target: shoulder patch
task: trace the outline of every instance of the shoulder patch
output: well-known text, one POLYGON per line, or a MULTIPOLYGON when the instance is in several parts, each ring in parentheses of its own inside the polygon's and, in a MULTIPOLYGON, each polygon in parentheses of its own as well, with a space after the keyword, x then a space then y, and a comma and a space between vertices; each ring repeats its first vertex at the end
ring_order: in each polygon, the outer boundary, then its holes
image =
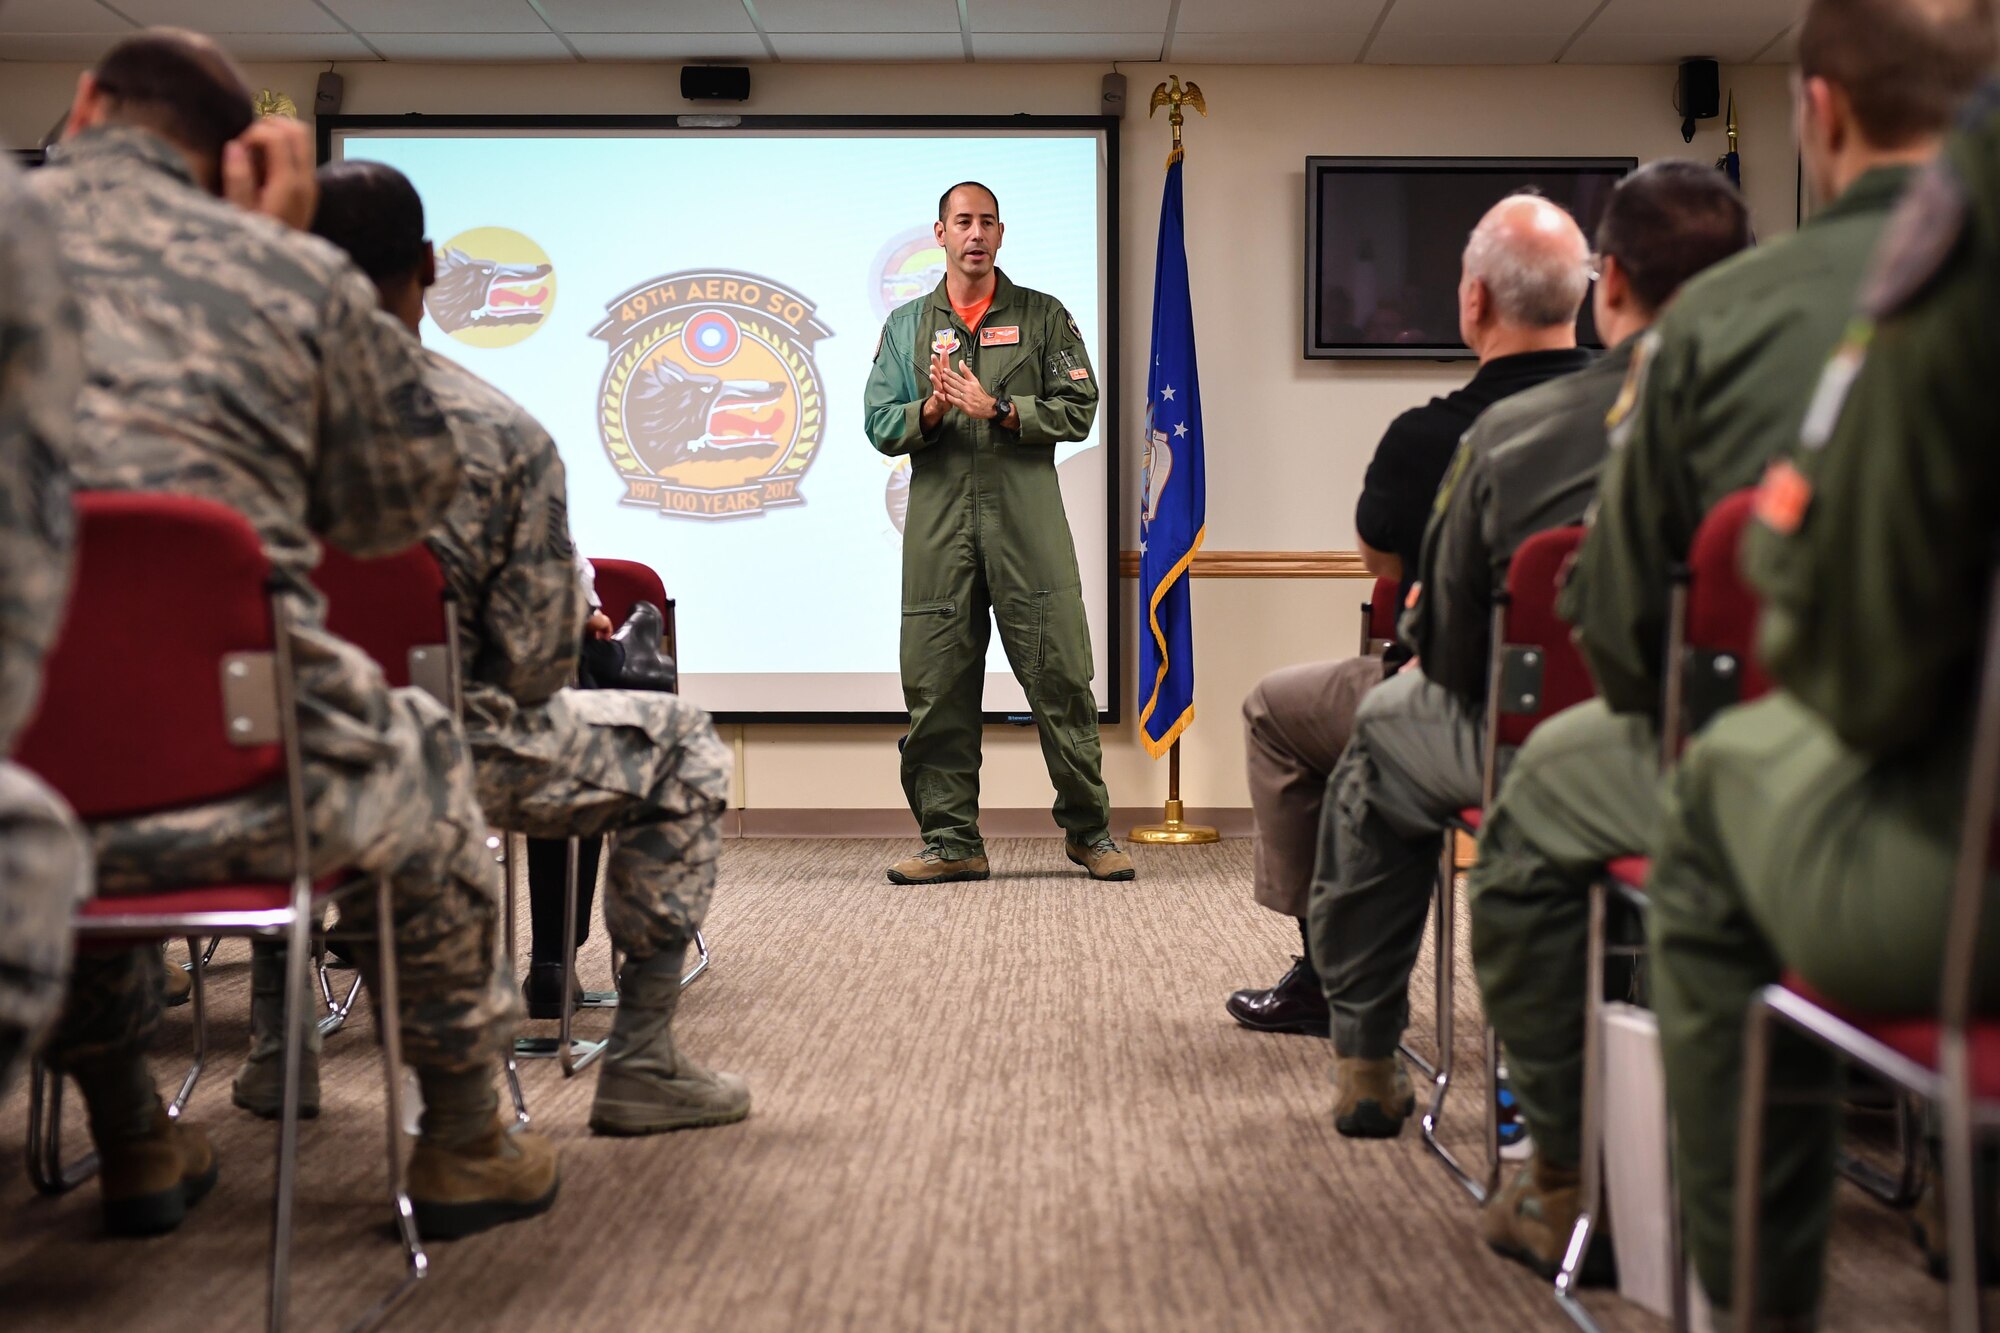
POLYGON ((1623 446, 1629 439, 1633 412, 1644 392, 1647 370, 1659 343, 1658 331, 1648 331, 1635 345, 1624 381, 1605 421, 1610 445, 1615 448, 1623 446))
POLYGON ((1847 396, 1864 362, 1874 329, 1873 321, 1864 314, 1851 320, 1841 342, 1830 357, 1821 374, 1801 427, 1801 445, 1810 450, 1819 450, 1828 442, 1844 408, 1847 396))
POLYGON ((1862 287, 1860 311, 1878 320, 1902 309, 1925 290, 1945 267, 1965 230, 1970 208, 1965 186, 1947 159, 1939 158, 1916 174, 1893 212, 1875 252, 1869 274, 1862 287))
POLYGON ((1073 316, 1064 308, 1062 312, 1066 324, 1073 337, 1081 341, 1082 335, 1079 327, 1073 316))

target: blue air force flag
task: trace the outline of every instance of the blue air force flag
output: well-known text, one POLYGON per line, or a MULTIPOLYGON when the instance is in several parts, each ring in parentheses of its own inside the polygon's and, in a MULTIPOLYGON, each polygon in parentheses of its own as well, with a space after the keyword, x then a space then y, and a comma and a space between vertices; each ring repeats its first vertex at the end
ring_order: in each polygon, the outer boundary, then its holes
POLYGON ((1141 501, 1139 716, 1143 742, 1154 759, 1163 755, 1193 720, 1194 673, 1188 575, 1190 564, 1204 537, 1205 481, 1200 401, 1184 239, 1182 164, 1177 153, 1167 167, 1159 231, 1141 501))

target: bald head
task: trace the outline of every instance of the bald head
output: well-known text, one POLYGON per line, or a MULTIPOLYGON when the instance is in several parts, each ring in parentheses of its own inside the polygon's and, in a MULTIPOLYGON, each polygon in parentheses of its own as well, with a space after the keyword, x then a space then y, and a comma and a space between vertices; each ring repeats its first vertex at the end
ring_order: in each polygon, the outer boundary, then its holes
POLYGON ((1464 253, 1461 292, 1462 320, 1468 295, 1478 297, 1480 324, 1529 331, 1572 329, 1587 291, 1588 244, 1568 211, 1537 195, 1515 195, 1502 200, 1486 213, 1473 232, 1464 253))

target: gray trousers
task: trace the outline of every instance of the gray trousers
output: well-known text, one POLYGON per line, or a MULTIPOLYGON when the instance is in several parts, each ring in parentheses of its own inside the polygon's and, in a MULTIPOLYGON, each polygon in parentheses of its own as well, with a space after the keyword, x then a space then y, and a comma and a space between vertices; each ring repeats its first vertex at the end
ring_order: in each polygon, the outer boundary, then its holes
POLYGON ((1369 692, 1357 711, 1352 737, 1330 780, 1320 828, 1319 857, 1310 899, 1310 945, 1332 1012, 1332 1038, 1338 1056, 1380 1059, 1393 1056, 1408 1020, 1408 983, 1419 949, 1448 819, 1481 796, 1481 712, 1410 668, 1369 692))
POLYGON ((1357 657, 1344 660, 1312 662, 1284 668, 1262 678, 1243 702, 1247 778, 1255 822, 1253 850, 1253 892, 1256 903, 1277 912, 1303 920, 1308 912, 1327 782, 1348 744, 1362 697, 1383 680, 1383 663, 1378 657, 1357 657))

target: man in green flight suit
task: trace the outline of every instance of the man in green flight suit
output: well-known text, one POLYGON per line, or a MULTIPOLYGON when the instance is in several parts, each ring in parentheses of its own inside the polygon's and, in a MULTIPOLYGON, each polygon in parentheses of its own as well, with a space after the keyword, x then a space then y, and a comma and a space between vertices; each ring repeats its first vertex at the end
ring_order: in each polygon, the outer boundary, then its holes
POLYGON ((867 436, 882 454, 911 456, 912 472, 904 541, 901 676, 911 723, 902 756, 902 783, 926 845, 921 852, 888 868, 889 879, 899 885, 987 879, 989 870, 977 821, 984 671, 992 622, 1030 704, 1057 799, 1053 814, 1066 835, 1066 854, 1097 879, 1133 880, 1134 865, 1111 839, 1092 680, 1092 654, 1075 555, 1054 465, 1054 446, 1088 436, 1100 396, 1078 326, 1056 298, 1014 285, 994 263, 1004 233, 994 192, 977 182, 963 182, 941 196, 935 234, 946 255, 946 276, 930 295, 894 310, 885 324, 865 394, 867 436))
MULTIPOLYGON (((1763 1175, 1757 1328, 1810 1328, 1817 1313, 1840 1122, 1835 1058, 1779 1033, 1761 1163, 1735 1162, 1745 1012, 1752 994, 1790 968, 1834 1002, 1875 1014, 1935 1014, 1965 799, 1976 676, 1996 539, 2000 420, 1991 383, 2000 348, 1991 308, 2000 265, 2000 84, 1986 86, 1940 160, 1913 183, 1884 238, 1849 336, 1827 367, 1823 392, 1795 452, 1768 472, 1746 538, 1745 571, 1763 599, 1758 655, 1782 691, 1721 716, 1684 756, 1671 787, 1651 888, 1655 989, 1689 1250, 1704 1288, 1718 1308, 1735 1302, 1731 1202, 1738 1169, 1763 1175)), ((2000 924, 1988 906, 1975 967, 1978 1013, 2000 1004, 2000 924)), ((1987 876, 1986 902, 2000 901, 2000 877, 1987 876)))
POLYGON ((1636 351, 1628 385, 1631 408, 1619 414, 1589 533, 1558 605, 1598 685, 1599 697, 1549 719, 1520 748, 1486 820, 1470 882, 1473 956, 1489 1020, 1505 1046, 1512 1084, 1536 1147, 1535 1161, 1487 1204, 1483 1230, 1491 1247, 1548 1274, 1560 1262, 1579 1207, 1581 1061, 1588 885, 1610 858, 1652 850, 1660 827, 1658 708, 1673 564, 1685 558, 1702 516, 1724 496, 1756 483, 1766 465, 1796 443, 1823 366, 1847 325, 1875 244, 1915 165, 1933 157, 1959 103, 1983 78, 1994 51, 1986 0, 1810 0, 1800 28, 1795 111, 1802 164, 1822 208, 1796 233, 1715 267, 1685 287, 1636 351))

